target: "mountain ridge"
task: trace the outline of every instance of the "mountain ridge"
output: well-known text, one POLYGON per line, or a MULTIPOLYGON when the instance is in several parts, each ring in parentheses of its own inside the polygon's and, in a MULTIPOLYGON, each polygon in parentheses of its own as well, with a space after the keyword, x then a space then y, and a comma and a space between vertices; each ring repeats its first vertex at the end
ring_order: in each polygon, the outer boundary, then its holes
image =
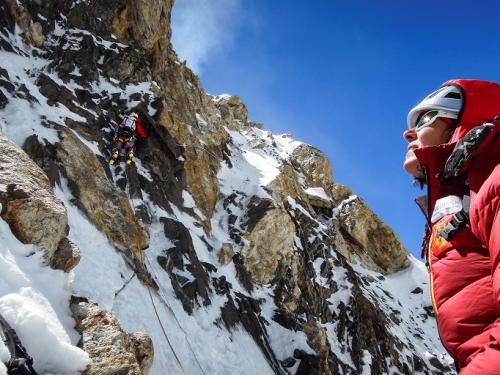
MULTIPOLYGON (((175 373, 185 367, 191 373, 253 373, 255 366, 263 373, 323 374, 386 373, 423 374, 452 373, 449 360, 439 342, 424 291, 411 294, 426 278, 424 267, 410 257, 393 232, 348 188, 334 182, 328 158, 314 147, 294 140, 290 135, 275 135, 248 119, 248 110, 238 96, 211 96, 205 92, 198 77, 179 60, 170 42, 172 1, 22 1, 0 0, 1 15, 0 129, 44 171, 56 196, 65 206, 68 224, 60 223, 67 240, 71 242, 73 310, 89 314, 74 317, 81 328, 76 333, 68 322, 67 312, 57 314, 65 330, 84 341, 68 343, 84 349, 92 360, 86 374, 95 374, 106 360, 118 368, 128 368, 131 373, 175 373), (148 141, 137 146, 137 163, 132 168, 108 167, 107 156, 112 138, 112 126, 122 113, 132 110, 138 111, 150 136, 148 141), (115 314, 126 350, 109 350, 115 346, 105 336, 93 340, 91 332, 101 331, 102 325, 84 325, 85 318, 115 314), (144 337, 135 341, 122 331, 147 331, 152 348, 144 337), (179 350, 171 351, 169 334, 179 350), (403 292, 394 286, 404 280, 403 292), (142 366, 140 357, 149 358, 142 366), (106 359, 109 352, 119 353, 106 359)), ((0 191, 1 215, 19 239, 23 240, 3 206, 16 206, 18 199, 0 191)), ((12 177, 0 170, 0 187, 13 185, 12 177)), ((62 364, 52 360, 42 369, 58 373, 62 364)), ((21 246, 11 240, 11 253, 21 246)), ((35 356, 35 365, 46 353, 35 356)), ((16 294, 16 288, 4 290, 16 294)))

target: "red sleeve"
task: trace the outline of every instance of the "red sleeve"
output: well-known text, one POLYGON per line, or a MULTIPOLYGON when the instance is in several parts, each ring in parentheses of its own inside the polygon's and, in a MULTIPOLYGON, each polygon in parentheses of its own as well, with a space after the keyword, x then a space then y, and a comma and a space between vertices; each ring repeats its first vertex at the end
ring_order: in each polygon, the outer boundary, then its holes
POLYGON ((480 190, 477 195, 483 198, 481 209, 482 221, 478 221, 481 226, 481 234, 483 234, 488 247, 492 263, 492 280, 497 306, 500 306, 500 164, 498 164, 493 171, 480 190))
POLYGON ((481 159, 477 159, 475 162, 477 170, 476 174, 479 176, 479 183, 483 179, 485 174, 489 174, 480 187, 474 197, 474 203, 472 200, 475 176, 470 171, 469 178, 471 185, 471 199, 470 220, 471 224, 476 230, 475 235, 481 242, 484 248, 488 249, 491 262, 492 282, 497 306, 500 306, 500 141, 495 141, 488 153, 481 154, 481 159), (493 169, 485 167, 490 163, 495 164, 493 169), (480 171, 484 168, 484 172, 480 171))
POLYGON ((147 139, 148 136, 144 130, 143 127, 142 121, 138 118, 136 120, 136 131, 139 136, 144 139, 147 139))

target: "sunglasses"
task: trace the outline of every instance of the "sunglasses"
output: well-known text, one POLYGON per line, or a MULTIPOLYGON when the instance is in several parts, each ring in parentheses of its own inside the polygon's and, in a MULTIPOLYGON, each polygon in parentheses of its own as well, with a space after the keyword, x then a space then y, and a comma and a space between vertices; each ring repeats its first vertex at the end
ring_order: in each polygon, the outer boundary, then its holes
POLYGON ((417 131, 426 127, 432 125, 435 120, 440 117, 446 118, 447 120, 450 119, 456 118, 456 114, 447 111, 441 110, 432 110, 426 112, 421 116, 419 117, 415 126, 414 127, 417 131))

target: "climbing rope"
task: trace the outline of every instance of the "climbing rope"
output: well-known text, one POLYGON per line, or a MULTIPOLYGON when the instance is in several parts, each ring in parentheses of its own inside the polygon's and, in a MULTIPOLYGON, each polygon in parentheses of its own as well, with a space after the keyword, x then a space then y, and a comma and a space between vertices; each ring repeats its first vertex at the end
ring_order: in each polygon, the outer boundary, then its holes
MULTIPOLYGON (((188 337, 187 333, 180 323, 172 308, 168 303, 165 297, 158 290, 156 292, 163 303, 176 322, 177 325, 184 335, 187 345, 203 375, 207 375, 206 374, 192 346, 188 337)), ((159 316, 151 291, 152 288, 149 285, 145 284, 147 288, 151 301, 153 307, 158 321, 169 346, 178 364, 181 368, 185 375, 187 371, 182 364, 173 347, 170 341, 159 316)), ((126 187, 126 192, 135 214, 135 207, 134 200, 130 197, 130 193, 128 175, 127 166, 125 167, 126 187)), ((151 272, 153 278, 157 285, 159 285, 157 277, 151 265, 147 256, 143 256, 146 260, 148 270, 151 272)), ((129 280, 117 293, 121 292, 130 281, 129 280)), ((136 274, 133 268, 132 269, 135 276, 136 274)))
MULTIPOLYGON (((151 291, 151 287, 146 284, 149 296, 158 322, 162 330, 164 336, 179 366, 184 374, 187 375, 187 371, 180 360, 176 352, 173 347, 159 316, 151 291)), ((126 193, 131 203, 135 215, 135 207, 134 200, 130 196, 130 192, 128 170, 128 166, 125 166, 124 172, 126 180, 126 193)), ((132 278, 115 294, 115 296, 125 288, 132 278)), ((132 268, 133 275, 132 277, 136 275, 136 271, 132 268)))
MULTIPOLYGON (((206 374, 191 344, 187 333, 180 323, 177 317, 172 308, 167 301, 167 299, 161 294, 160 290, 156 293, 159 295, 160 299, 171 314, 176 322, 176 323, 179 328, 183 333, 187 344, 191 353, 193 354, 195 361, 203 374, 206 375, 206 374)), ((146 261, 149 269, 153 276, 153 277, 158 286, 159 285, 157 277, 151 265, 147 256, 145 256, 146 261)), ((150 288, 148 285, 148 291, 150 288)))
POLYGON ((180 144, 174 141, 173 143, 177 146, 181 148, 196 148, 206 152, 216 159, 218 159, 218 156, 213 153, 213 152, 209 150, 207 145, 204 145, 204 147, 198 146, 194 144, 188 145, 184 144, 180 144))
POLYGON ((149 297, 150 295, 151 302, 155 312, 158 321, 169 346, 178 364, 182 370, 184 374, 188 375, 187 371, 182 364, 173 347, 170 341, 162 323, 160 318, 156 307, 154 301, 151 291, 151 287, 147 286, 149 297))
POLYGON ((116 293, 115 291, 115 297, 117 297, 126 287, 130 282, 136 275, 134 271, 132 275, 116 293))

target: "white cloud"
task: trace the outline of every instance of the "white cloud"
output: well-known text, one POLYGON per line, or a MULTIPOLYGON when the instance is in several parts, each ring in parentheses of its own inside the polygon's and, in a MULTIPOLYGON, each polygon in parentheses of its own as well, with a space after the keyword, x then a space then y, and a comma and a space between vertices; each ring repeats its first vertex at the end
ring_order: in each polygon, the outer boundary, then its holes
POLYGON ((173 45, 181 60, 187 60, 188 66, 196 72, 199 73, 203 65, 210 61, 211 58, 227 49, 233 43, 240 21, 238 16, 241 14, 241 0, 177 0, 173 9, 172 22, 172 28, 173 32, 172 39, 173 45))

